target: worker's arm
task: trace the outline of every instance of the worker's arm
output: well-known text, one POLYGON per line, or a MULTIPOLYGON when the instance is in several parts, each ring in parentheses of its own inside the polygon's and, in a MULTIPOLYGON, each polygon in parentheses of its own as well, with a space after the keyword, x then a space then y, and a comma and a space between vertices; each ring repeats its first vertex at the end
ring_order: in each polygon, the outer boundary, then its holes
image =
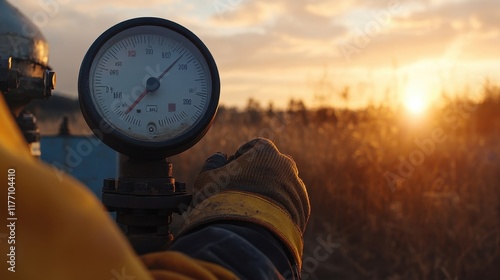
POLYGON ((129 275, 137 277, 133 279, 153 279, 128 244, 126 240, 94 195, 78 182, 69 176, 60 174, 55 169, 32 158, 22 137, 8 109, 0 95, 0 171, 1 201, 0 220, 2 224, 0 228, 1 264, 0 279, 121 279, 117 276, 129 275), (8 173, 15 174, 11 201, 15 202, 15 210, 10 217, 7 204, 8 188, 8 173), (5 226, 7 222, 16 225, 10 229, 5 226), (18 220, 6 220, 12 217, 18 220), (7 256, 11 252, 16 256, 7 256))
POLYGON ((200 227, 200 228, 177 239, 171 249, 177 251, 182 252, 194 258, 221 265, 234 273, 243 279, 296 279, 299 274, 298 268, 282 242, 271 232, 265 228, 252 223, 232 221, 220 222, 200 227))

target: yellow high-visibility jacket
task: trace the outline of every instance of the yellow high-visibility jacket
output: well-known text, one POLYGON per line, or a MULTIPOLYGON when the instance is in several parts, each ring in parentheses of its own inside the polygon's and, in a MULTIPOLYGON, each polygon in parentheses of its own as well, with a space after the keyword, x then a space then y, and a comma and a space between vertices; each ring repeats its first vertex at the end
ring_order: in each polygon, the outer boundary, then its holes
POLYGON ((141 258, 136 255, 124 236, 114 222, 104 210, 97 198, 81 183, 69 176, 60 174, 56 169, 33 158, 2 96, 0 96, 0 255, 0 279, 46 280, 67 280, 71 279, 102 280, 194 279, 235 279, 234 274, 219 266, 194 259, 177 252, 166 252, 147 255, 141 258), (8 200, 12 201, 9 209, 8 200))

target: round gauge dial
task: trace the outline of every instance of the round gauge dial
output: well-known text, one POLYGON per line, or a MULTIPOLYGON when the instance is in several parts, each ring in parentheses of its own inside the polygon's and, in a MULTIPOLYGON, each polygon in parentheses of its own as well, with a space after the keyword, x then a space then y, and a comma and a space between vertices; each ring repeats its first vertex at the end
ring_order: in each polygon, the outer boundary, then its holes
POLYGON ((121 153, 134 157, 145 158, 162 158, 179 153, 191 147, 203 137, 213 120, 217 109, 220 91, 220 84, 218 72, 214 59, 202 41, 187 29, 173 22, 157 18, 139 18, 123 22, 109 29, 97 39, 86 54, 81 66, 78 85, 80 105, 85 119, 96 135, 100 137, 107 145, 121 153))

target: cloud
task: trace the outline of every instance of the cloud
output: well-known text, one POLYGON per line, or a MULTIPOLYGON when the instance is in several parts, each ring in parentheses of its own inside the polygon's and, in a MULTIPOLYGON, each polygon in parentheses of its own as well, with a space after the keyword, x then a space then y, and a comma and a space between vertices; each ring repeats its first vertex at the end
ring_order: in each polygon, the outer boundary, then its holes
POLYGON ((345 31, 344 27, 337 23, 329 16, 314 12, 307 8, 311 5, 305 1, 293 2, 281 0, 268 5, 258 1, 245 1, 221 14, 214 14, 212 20, 216 26, 222 29, 233 29, 233 33, 225 34, 216 33, 207 37, 207 41, 220 59, 221 64, 235 70, 241 71, 245 69, 268 68, 278 69, 292 67, 302 67, 307 64, 315 62, 311 60, 323 61, 319 64, 323 64, 325 59, 334 47, 331 43, 337 36, 341 36, 345 31), (239 28, 234 30, 235 26, 239 28))
MULTIPOLYGON (((367 36, 370 42, 363 48, 359 48, 359 60, 354 60, 354 64, 377 65, 390 64, 392 59, 396 59, 402 64, 415 62, 427 58, 438 58, 447 54, 449 49, 455 47, 458 41, 464 41, 463 45, 470 45, 472 38, 477 47, 485 48, 492 47, 491 34, 498 34, 500 27, 498 23, 499 13, 499 4, 488 1, 483 5, 478 5, 473 1, 462 2, 450 2, 435 6, 429 6, 425 9, 420 9, 407 13, 397 14, 392 17, 390 24, 381 27, 381 31, 375 36, 367 36)), ((466 54, 464 50, 455 50, 456 58, 466 54)), ((466 52, 475 52, 474 47, 470 46, 466 52)))
MULTIPOLYGON (((246 0, 153 0, 146 2, 109 0, 49 0, 43 1, 19 0, 14 4, 30 18, 40 11, 50 14, 49 20, 41 29, 51 44, 51 63, 59 73, 59 90, 75 93, 79 66, 86 51, 95 38, 112 25, 129 18, 141 16, 158 16, 178 22, 190 29, 202 39, 213 53, 225 83, 241 95, 242 100, 260 84, 272 89, 285 91, 286 84, 293 83, 296 89, 299 78, 317 74, 326 66, 338 73, 346 73, 340 82, 351 83, 368 82, 369 77, 360 73, 390 68, 396 61, 399 66, 411 65, 423 60, 447 60, 460 62, 469 61, 496 61, 500 30, 500 3, 496 1, 448 0, 444 1, 378 0, 369 1, 353 0, 318 0, 296 1, 282 0, 268 1, 246 0), (339 46, 346 43, 355 47, 351 59, 347 59, 339 46), (42 3, 60 3, 59 11, 51 15, 42 3), (367 27, 372 28, 366 43, 359 46, 360 32, 366 33, 367 27), (375 16, 386 13, 395 5, 399 8, 390 14, 390 19, 386 21, 375 16)), ((301 82, 307 84, 306 77, 301 82)), ((301 91, 308 90, 304 86, 301 91)))
POLYGON ((266 2, 256 1, 245 1, 217 0, 213 2, 214 13, 211 18, 211 25, 224 28, 225 27, 245 27, 266 25, 271 22, 276 18, 279 18, 286 10, 286 3, 282 1, 270 1, 266 2))

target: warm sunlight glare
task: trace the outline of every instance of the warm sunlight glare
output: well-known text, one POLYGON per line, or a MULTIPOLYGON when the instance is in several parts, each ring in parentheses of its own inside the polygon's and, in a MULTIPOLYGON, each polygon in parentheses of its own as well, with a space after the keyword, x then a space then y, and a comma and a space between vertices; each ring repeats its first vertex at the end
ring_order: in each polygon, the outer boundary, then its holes
POLYGON ((426 109, 428 101, 426 97, 427 90, 422 85, 416 84, 408 85, 404 93, 404 105, 407 111, 415 115, 419 115, 423 114, 426 109))
POLYGON ((414 114, 418 114, 418 115, 422 114, 425 110, 426 108, 426 104, 422 96, 412 95, 406 97, 405 102, 405 106, 408 111, 414 114))

